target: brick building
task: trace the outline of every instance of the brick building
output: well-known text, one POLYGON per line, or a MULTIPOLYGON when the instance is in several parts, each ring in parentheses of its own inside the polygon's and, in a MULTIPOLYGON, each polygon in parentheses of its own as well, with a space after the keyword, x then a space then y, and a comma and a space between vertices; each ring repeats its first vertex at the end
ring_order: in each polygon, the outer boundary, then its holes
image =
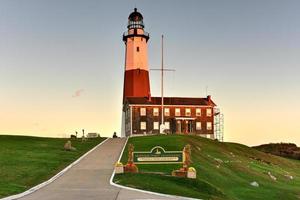
MULTIPOLYGON (((165 133, 174 134, 194 134, 213 139, 214 137, 214 107, 217 105, 212 101, 210 95, 206 98, 190 98, 168 97, 164 97, 164 115, 165 133)), ((147 98, 139 97, 127 97, 123 107, 125 114, 125 136, 147 134, 159 134, 159 127, 161 123, 161 97, 155 97, 147 98)))

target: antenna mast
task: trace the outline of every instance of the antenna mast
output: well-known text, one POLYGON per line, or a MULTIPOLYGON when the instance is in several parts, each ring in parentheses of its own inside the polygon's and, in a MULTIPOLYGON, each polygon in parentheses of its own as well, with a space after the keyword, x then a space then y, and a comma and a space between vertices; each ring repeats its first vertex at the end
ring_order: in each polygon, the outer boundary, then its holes
POLYGON ((164 123, 164 96, 163 91, 164 87, 163 85, 164 83, 163 81, 164 77, 163 79, 164 69, 164 64, 163 60, 164 62, 163 55, 163 38, 164 40, 163 36, 164 37, 162 34, 161 45, 161 124, 163 127, 164 123))

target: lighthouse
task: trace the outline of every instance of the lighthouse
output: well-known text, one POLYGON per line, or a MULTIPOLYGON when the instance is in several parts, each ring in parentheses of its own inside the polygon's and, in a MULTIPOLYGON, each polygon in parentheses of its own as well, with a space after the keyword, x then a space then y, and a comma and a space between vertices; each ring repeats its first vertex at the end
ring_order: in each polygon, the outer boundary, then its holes
MULTIPOLYGON (((135 8, 133 12, 129 15, 128 20, 127 30, 123 35, 123 40, 125 44, 125 68, 123 94, 122 121, 121 136, 124 137, 159 134, 187 134, 196 135, 207 138, 223 140, 223 116, 217 108, 217 106, 212 99, 210 95, 206 97, 165 97, 163 94, 163 53, 162 56, 162 67, 160 71, 162 72, 161 84, 162 92, 160 97, 151 96, 150 88, 148 62, 147 47, 147 43, 149 39, 149 34, 144 31, 143 15, 135 8), (163 131, 159 126, 163 123, 163 131)), ((163 42, 162 44, 162 53, 163 51, 163 42)))
POLYGON ((144 29, 143 17, 141 13, 137 11, 137 8, 134 8, 134 11, 129 15, 128 20, 127 31, 123 35, 123 40, 125 44, 125 68, 124 81, 123 98, 123 102, 128 97, 147 97, 149 98, 151 94, 150 91, 149 73, 148 66, 147 43, 149 39, 149 35, 144 29))

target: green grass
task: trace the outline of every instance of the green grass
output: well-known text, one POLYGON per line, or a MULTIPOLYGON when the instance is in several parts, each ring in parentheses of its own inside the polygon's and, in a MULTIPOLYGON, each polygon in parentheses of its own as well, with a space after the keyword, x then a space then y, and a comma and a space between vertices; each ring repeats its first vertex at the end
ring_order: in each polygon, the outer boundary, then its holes
POLYGON ((105 139, 106 138, 101 138, 89 139, 83 142, 79 139, 72 140, 72 146, 76 147, 77 151, 64 151, 63 146, 68 139, 56 138, 46 138, 22 136, 12 136, 0 135, 0 198, 3 197, 22 192, 50 178, 82 155, 105 139))
MULTIPOLYGON (((163 147, 167 150, 182 150, 185 144, 190 144, 192 148, 192 166, 196 168, 197 172, 197 179, 195 180, 165 176, 171 174, 172 169, 178 169, 181 165, 138 165, 140 172, 163 172, 167 175, 149 174, 124 174, 115 176, 113 181, 119 184, 141 189, 157 192, 204 199, 228 199, 232 200, 253 199, 275 199, 273 200, 282 199, 288 200, 300 199, 300 161, 283 158, 267 154, 241 144, 231 143, 223 143, 195 136, 172 135, 174 136, 157 136, 135 137, 129 139, 128 143, 132 143, 135 147, 135 151, 148 151, 153 147, 159 145, 163 147), (254 187, 249 184, 254 181, 259 182, 259 187, 254 187), (275 181, 269 177, 268 171, 278 179, 275 181), (293 176, 293 181, 284 176, 288 174, 293 176)), ((121 160, 125 164, 127 160, 127 146, 121 160)))

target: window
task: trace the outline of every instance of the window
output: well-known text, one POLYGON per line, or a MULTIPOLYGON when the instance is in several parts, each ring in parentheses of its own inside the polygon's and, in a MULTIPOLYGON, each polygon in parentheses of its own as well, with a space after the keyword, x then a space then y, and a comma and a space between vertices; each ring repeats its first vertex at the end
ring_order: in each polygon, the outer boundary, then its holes
POLYGON ((169 108, 165 108, 164 111, 164 115, 166 116, 170 116, 170 109, 169 108))
POLYGON ((155 130, 159 130, 159 122, 153 122, 153 129, 155 130))
POLYGON ((196 122, 196 130, 201 130, 201 122, 196 122))
POLYGON ((175 116, 180 116, 181 115, 180 112, 180 108, 175 108, 175 116))
POLYGON ((140 108, 140 116, 146 116, 146 108, 140 108))
POLYGON ((210 108, 206 109, 206 116, 210 117, 211 115, 212 117, 212 110, 213 109, 210 108))
POLYGON ((186 108, 185 111, 185 115, 187 116, 191 116, 191 109, 190 108, 186 108))
POLYGON ((196 108, 196 116, 201 116, 201 108, 196 108))
POLYGON ((140 49, 139 48, 138 46, 136 49, 138 53, 140 49))
POLYGON ((157 108, 153 108, 153 116, 159 116, 159 109, 157 108))
POLYGON ((146 130, 146 122, 140 122, 140 129, 142 130, 146 130))
POLYGON ((212 130, 212 122, 207 122, 207 130, 212 130))
POLYGON ((166 130, 170 129, 170 122, 165 122, 164 125, 165 125, 165 129, 168 129, 166 130))

